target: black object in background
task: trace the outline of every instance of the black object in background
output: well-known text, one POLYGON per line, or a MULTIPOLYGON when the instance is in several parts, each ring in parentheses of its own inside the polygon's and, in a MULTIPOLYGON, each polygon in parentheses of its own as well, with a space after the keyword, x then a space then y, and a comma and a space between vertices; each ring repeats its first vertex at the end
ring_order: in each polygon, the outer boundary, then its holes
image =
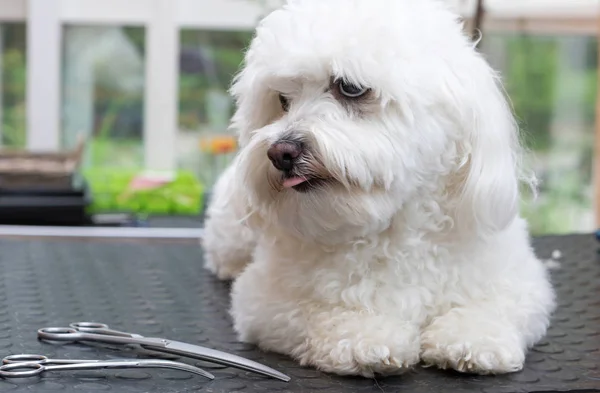
POLYGON ((78 226, 91 224, 91 220, 86 211, 91 199, 90 191, 83 183, 80 187, 66 188, 42 188, 30 187, 17 189, 13 188, 0 188, 0 225, 42 225, 65 226, 78 226))

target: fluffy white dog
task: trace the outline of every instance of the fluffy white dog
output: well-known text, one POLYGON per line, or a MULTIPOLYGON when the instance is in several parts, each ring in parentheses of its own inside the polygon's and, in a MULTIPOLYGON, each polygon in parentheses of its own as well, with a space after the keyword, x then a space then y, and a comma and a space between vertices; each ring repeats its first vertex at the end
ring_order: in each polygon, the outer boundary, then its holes
POLYGON ((205 250, 207 267, 223 279, 234 279, 231 314, 240 340, 257 344, 263 349, 290 355, 302 364, 338 374, 374 375, 399 373, 418 363, 482 374, 515 372, 523 367, 526 351, 546 333, 555 300, 547 272, 530 247, 527 225, 518 215, 520 181, 530 182, 521 172, 519 133, 496 74, 472 45, 456 15, 436 0, 293 0, 261 21, 232 90, 238 105, 231 125, 239 134, 241 151, 216 185, 206 224, 205 250))

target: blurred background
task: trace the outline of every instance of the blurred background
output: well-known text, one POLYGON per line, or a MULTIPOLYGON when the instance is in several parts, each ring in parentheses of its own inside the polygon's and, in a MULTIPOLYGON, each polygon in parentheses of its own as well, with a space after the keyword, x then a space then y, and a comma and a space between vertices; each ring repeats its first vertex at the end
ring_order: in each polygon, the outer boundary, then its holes
MULTIPOLYGON (((212 185, 237 151, 236 141, 226 128, 235 106, 226 91, 241 62, 255 25, 278 1, 239 0, 0 0, 0 224, 113 225, 141 225, 152 222, 167 226, 183 226, 199 222, 212 185)), ((469 32, 483 32, 479 47, 494 67, 501 72, 541 182, 539 199, 522 204, 534 235, 593 231, 598 224, 594 156, 597 127, 599 0, 448 0, 464 16, 469 32)))

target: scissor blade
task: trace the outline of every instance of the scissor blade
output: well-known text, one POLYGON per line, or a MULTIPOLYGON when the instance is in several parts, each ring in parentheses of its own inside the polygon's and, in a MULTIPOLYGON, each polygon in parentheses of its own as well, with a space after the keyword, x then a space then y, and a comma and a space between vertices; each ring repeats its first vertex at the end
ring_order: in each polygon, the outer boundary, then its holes
POLYGON ((145 348, 174 354, 186 357, 198 359, 212 362, 269 376, 287 382, 292 378, 276 370, 257 362, 232 354, 196 345, 169 340, 161 346, 141 345, 145 348))
POLYGON ((45 370, 50 371, 73 370, 86 370, 109 369, 144 368, 162 368, 180 370, 203 376, 209 379, 214 379, 214 375, 197 367, 182 363, 174 362, 163 360, 111 360, 107 361, 102 361, 85 363, 67 364, 52 366, 46 366, 45 370))

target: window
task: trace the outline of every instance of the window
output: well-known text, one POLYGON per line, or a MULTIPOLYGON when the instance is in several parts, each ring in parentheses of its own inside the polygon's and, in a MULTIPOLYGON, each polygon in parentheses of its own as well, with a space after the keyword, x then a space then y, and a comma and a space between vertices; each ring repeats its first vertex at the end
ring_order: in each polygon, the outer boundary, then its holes
POLYGON ((539 195, 536 201, 526 200, 522 211, 529 222, 533 234, 587 232, 595 230, 592 171, 597 80, 597 41, 595 37, 582 35, 566 36, 503 34, 488 33, 485 38, 483 52, 487 54, 491 63, 502 72, 505 85, 524 134, 524 140, 531 153, 532 163, 540 182, 539 195))
POLYGON ((234 110, 234 104, 228 92, 231 83, 243 60, 244 50, 251 40, 252 31, 222 31, 186 30, 181 32, 180 76, 179 85, 179 128, 177 148, 177 155, 180 168, 194 172, 207 187, 213 186, 216 179, 229 163, 235 153, 235 140, 227 129, 230 118, 234 110))
POLYGON ((86 166, 103 167, 138 168, 143 165, 143 106, 145 63, 145 29, 140 27, 98 26, 71 26, 64 26, 63 35, 62 115, 62 148, 69 149, 75 145, 79 134, 89 137, 86 166))

